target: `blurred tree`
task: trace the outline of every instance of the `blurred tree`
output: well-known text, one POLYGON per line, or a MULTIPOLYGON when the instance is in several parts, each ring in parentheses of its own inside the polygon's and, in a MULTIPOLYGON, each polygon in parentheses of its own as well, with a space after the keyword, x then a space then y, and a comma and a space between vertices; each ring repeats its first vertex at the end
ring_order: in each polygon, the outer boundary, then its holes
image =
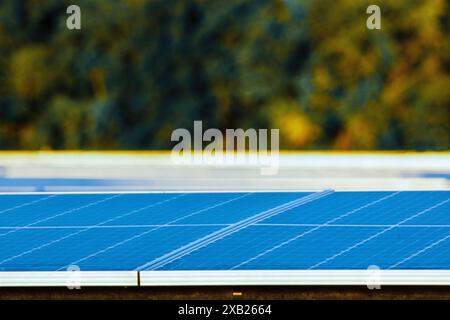
POLYGON ((413 1, 407 0, 390 1, 382 4, 382 30, 367 31, 365 10, 369 3, 363 0, 234 0, 230 1, 198 0, 146 0, 76 1, 82 10, 82 30, 67 30, 65 9, 72 2, 67 0, 23 1, 0 1, 0 147, 10 149, 130 149, 171 148, 170 132, 177 127, 192 128, 194 120, 203 120, 204 127, 231 128, 280 128, 282 148, 307 149, 398 149, 441 150, 450 148, 450 72, 449 3, 445 0, 413 1))

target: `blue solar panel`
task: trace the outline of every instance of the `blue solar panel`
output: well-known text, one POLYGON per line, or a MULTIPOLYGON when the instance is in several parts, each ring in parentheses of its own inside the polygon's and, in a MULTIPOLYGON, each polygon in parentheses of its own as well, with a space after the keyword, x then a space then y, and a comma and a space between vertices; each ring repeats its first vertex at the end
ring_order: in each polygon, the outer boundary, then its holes
POLYGON ((64 270, 74 264, 86 271, 117 270, 269 270, 362 269, 375 265, 382 269, 450 269, 450 191, 362 192, 339 192, 325 191, 315 193, 297 192, 215 193, 72 194, 13 194, 0 196, 0 271, 49 271, 64 270))

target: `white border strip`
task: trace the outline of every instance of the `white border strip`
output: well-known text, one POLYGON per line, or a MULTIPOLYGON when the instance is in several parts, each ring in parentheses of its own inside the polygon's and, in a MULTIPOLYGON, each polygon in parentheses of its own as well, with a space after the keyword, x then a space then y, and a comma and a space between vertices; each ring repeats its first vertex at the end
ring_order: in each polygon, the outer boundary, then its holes
MULTIPOLYGON (((140 190, 132 191, 128 190, 96 191, 72 191, 50 192, 46 191, 40 192, 0 192, 0 196, 23 195, 76 195, 81 194, 83 195, 100 194, 112 195, 117 194, 178 194, 182 193, 189 194, 203 194, 240 193, 313 193, 323 191, 323 188, 318 188, 316 189, 302 189, 298 190, 288 189, 258 189, 254 190, 250 189, 247 190, 243 189, 235 190, 231 189, 221 190, 155 190, 138 191, 140 190)), ((450 189, 410 189, 412 190, 405 189, 396 189, 391 189, 337 189, 333 189, 334 192, 345 193, 351 192, 353 193, 358 192, 362 193, 377 192, 392 192, 396 191, 409 192, 450 192, 450 189)))
POLYGON ((338 270, 241 270, 209 271, 140 271, 140 282, 141 286, 223 286, 246 285, 320 285, 355 285, 359 286, 378 285, 415 285, 419 286, 426 285, 439 286, 450 285, 450 270, 338 270))
MULTIPOLYGON (((240 193, 250 193, 248 192, 257 193, 313 193, 323 191, 323 188, 319 188, 315 189, 295 190, 286 190, 282 189, 278 190, 268 190, 264 189, 258 190, 232 190, 234 189, 214 190, 203 189, 195 190, 152 190, 138 191, 125 190, 99 191, 69 191, 53 192, 45 191, 41 192, 37 191, 33 192, 0 192, 0 196, 23 195, 69 195, 88 194, 86 195, 95 194, 165 194, 178 194, 182 193, 191 194, 205 194, 240 193)), ((425 191, 437 191, 432 189, 422 190, 425 191)), ((361 192, 365 192, 367 190, 360 190, 361 192)), ((441 191, 449 191, 447 190, 438 190, 441 191)), ((378 191, 384 191, 383 189, 378 191)))
POLYGON ((138 286, 138 273, 135 271, 82 271, 70 272, 66 271, 56 272, 51 271, 47 272, 26 272, 18 271, 16 272, 0 272, 0 287, 73 287, 78 286, 82 287, 101 286, 138 286))
MULTIPOLYGON (((361 286, 375 285, 422 286, 450 286, 450 270, 306 270, 236 270, 214 271, 208 270, 202 271, 196 270, 193 271, 80 271, 79 280, 79 287, 118 287, 125 286, 129 287, 146 286, 233 286, 237 285, 250 286, 271 286, 275 285, 288 286, 294 285, 301 286, 307 285, 318 286, 350 285, 361 286)), ((77 285, 72 273, 65 271, 57 272, 0 272, 0 287, 67 287, 77 285)))

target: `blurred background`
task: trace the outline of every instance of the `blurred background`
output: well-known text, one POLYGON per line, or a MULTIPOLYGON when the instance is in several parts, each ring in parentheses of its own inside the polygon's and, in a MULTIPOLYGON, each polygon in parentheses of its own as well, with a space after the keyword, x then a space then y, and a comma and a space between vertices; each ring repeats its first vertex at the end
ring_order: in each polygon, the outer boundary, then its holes
MULTIPOLYGON (((111 0, 19 0, 0 0, 0 149, 45 151, 60 150, 170 150, 174 144, 170 140, 171 132, 178 127, 192 130, 194 120, 203 120, 203 128, 279 128, 281 149, 298 151, 390 151, 446 151, 450 149, 450 0, 404 0, 378 1, 348 0, 111 0), (371 4, 381 5, 382 30, 366 29, 366 8, 371 4), (66 8, 72 4, 80 5, 82 14, 82 30, 68 30, 66 8)), ((345 154, 282 155, 280 175, 264 182, 252 168, 211 170, 204 168, 174 170, 167 155, 143 154, 28 154, 3 154, 0 158, 0 189, 9 190, 50 190, 73 184, 86 188, 111 186, 116 178, 146 178, 143 182, 131 181, 128 188, 135 190, 184 188, 192 181, 207 179, 191 188, 247 188, 243 181, 254 187, 288 189, 333 187, 350 188, 367 188, 369 179, 379 179, 372 186, 408 187, 410 182, 386 183, 387 179, 416 179, 413 185, 418 188, 449 188, 450 162, 449 154, 406 156, 385 154, 357 156, 345 154), (107 183, 51 180, 28 181, 38 179, 110 179, 107 183)), ((120 190, 127 187, 116 181, 120 190)))
POLYGON ((4 149, 53 150, 72 149, 95 150, 128 149, 171 149, 170 133, 177 128, 192 128, 194 120, 203 120, 205 128, 280 128, 281 148, 299 150, 448 150, 450 146, 450 73, 449 0, 396 0, 379 2, 382 12, 382 30, 366 29, 366 8, 372 1, 354 0, 233 0, 229 1, 199 0, 73 0, 2 0, 0 4, 0 147, 4 149), (66 28, 66 8, 71 4, 80 5, 82 13, 82 30, 72 31, 66 28))

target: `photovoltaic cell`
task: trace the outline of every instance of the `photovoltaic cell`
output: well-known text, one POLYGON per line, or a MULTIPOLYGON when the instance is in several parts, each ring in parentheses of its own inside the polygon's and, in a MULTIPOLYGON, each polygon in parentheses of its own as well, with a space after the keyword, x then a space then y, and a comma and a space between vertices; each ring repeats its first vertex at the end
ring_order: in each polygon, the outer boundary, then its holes
POLYGON ((65 270, 68 266, 75 265, 86 271, 119 270, 277 270, 366 269, 373 264, 383 269, 450 269, 450 191, 416 191, 392 192, 329 192, 317 193, 295 192, 217 193, 65 194, 20 194, 0 195, 0 271, 48 271, 65 270))

